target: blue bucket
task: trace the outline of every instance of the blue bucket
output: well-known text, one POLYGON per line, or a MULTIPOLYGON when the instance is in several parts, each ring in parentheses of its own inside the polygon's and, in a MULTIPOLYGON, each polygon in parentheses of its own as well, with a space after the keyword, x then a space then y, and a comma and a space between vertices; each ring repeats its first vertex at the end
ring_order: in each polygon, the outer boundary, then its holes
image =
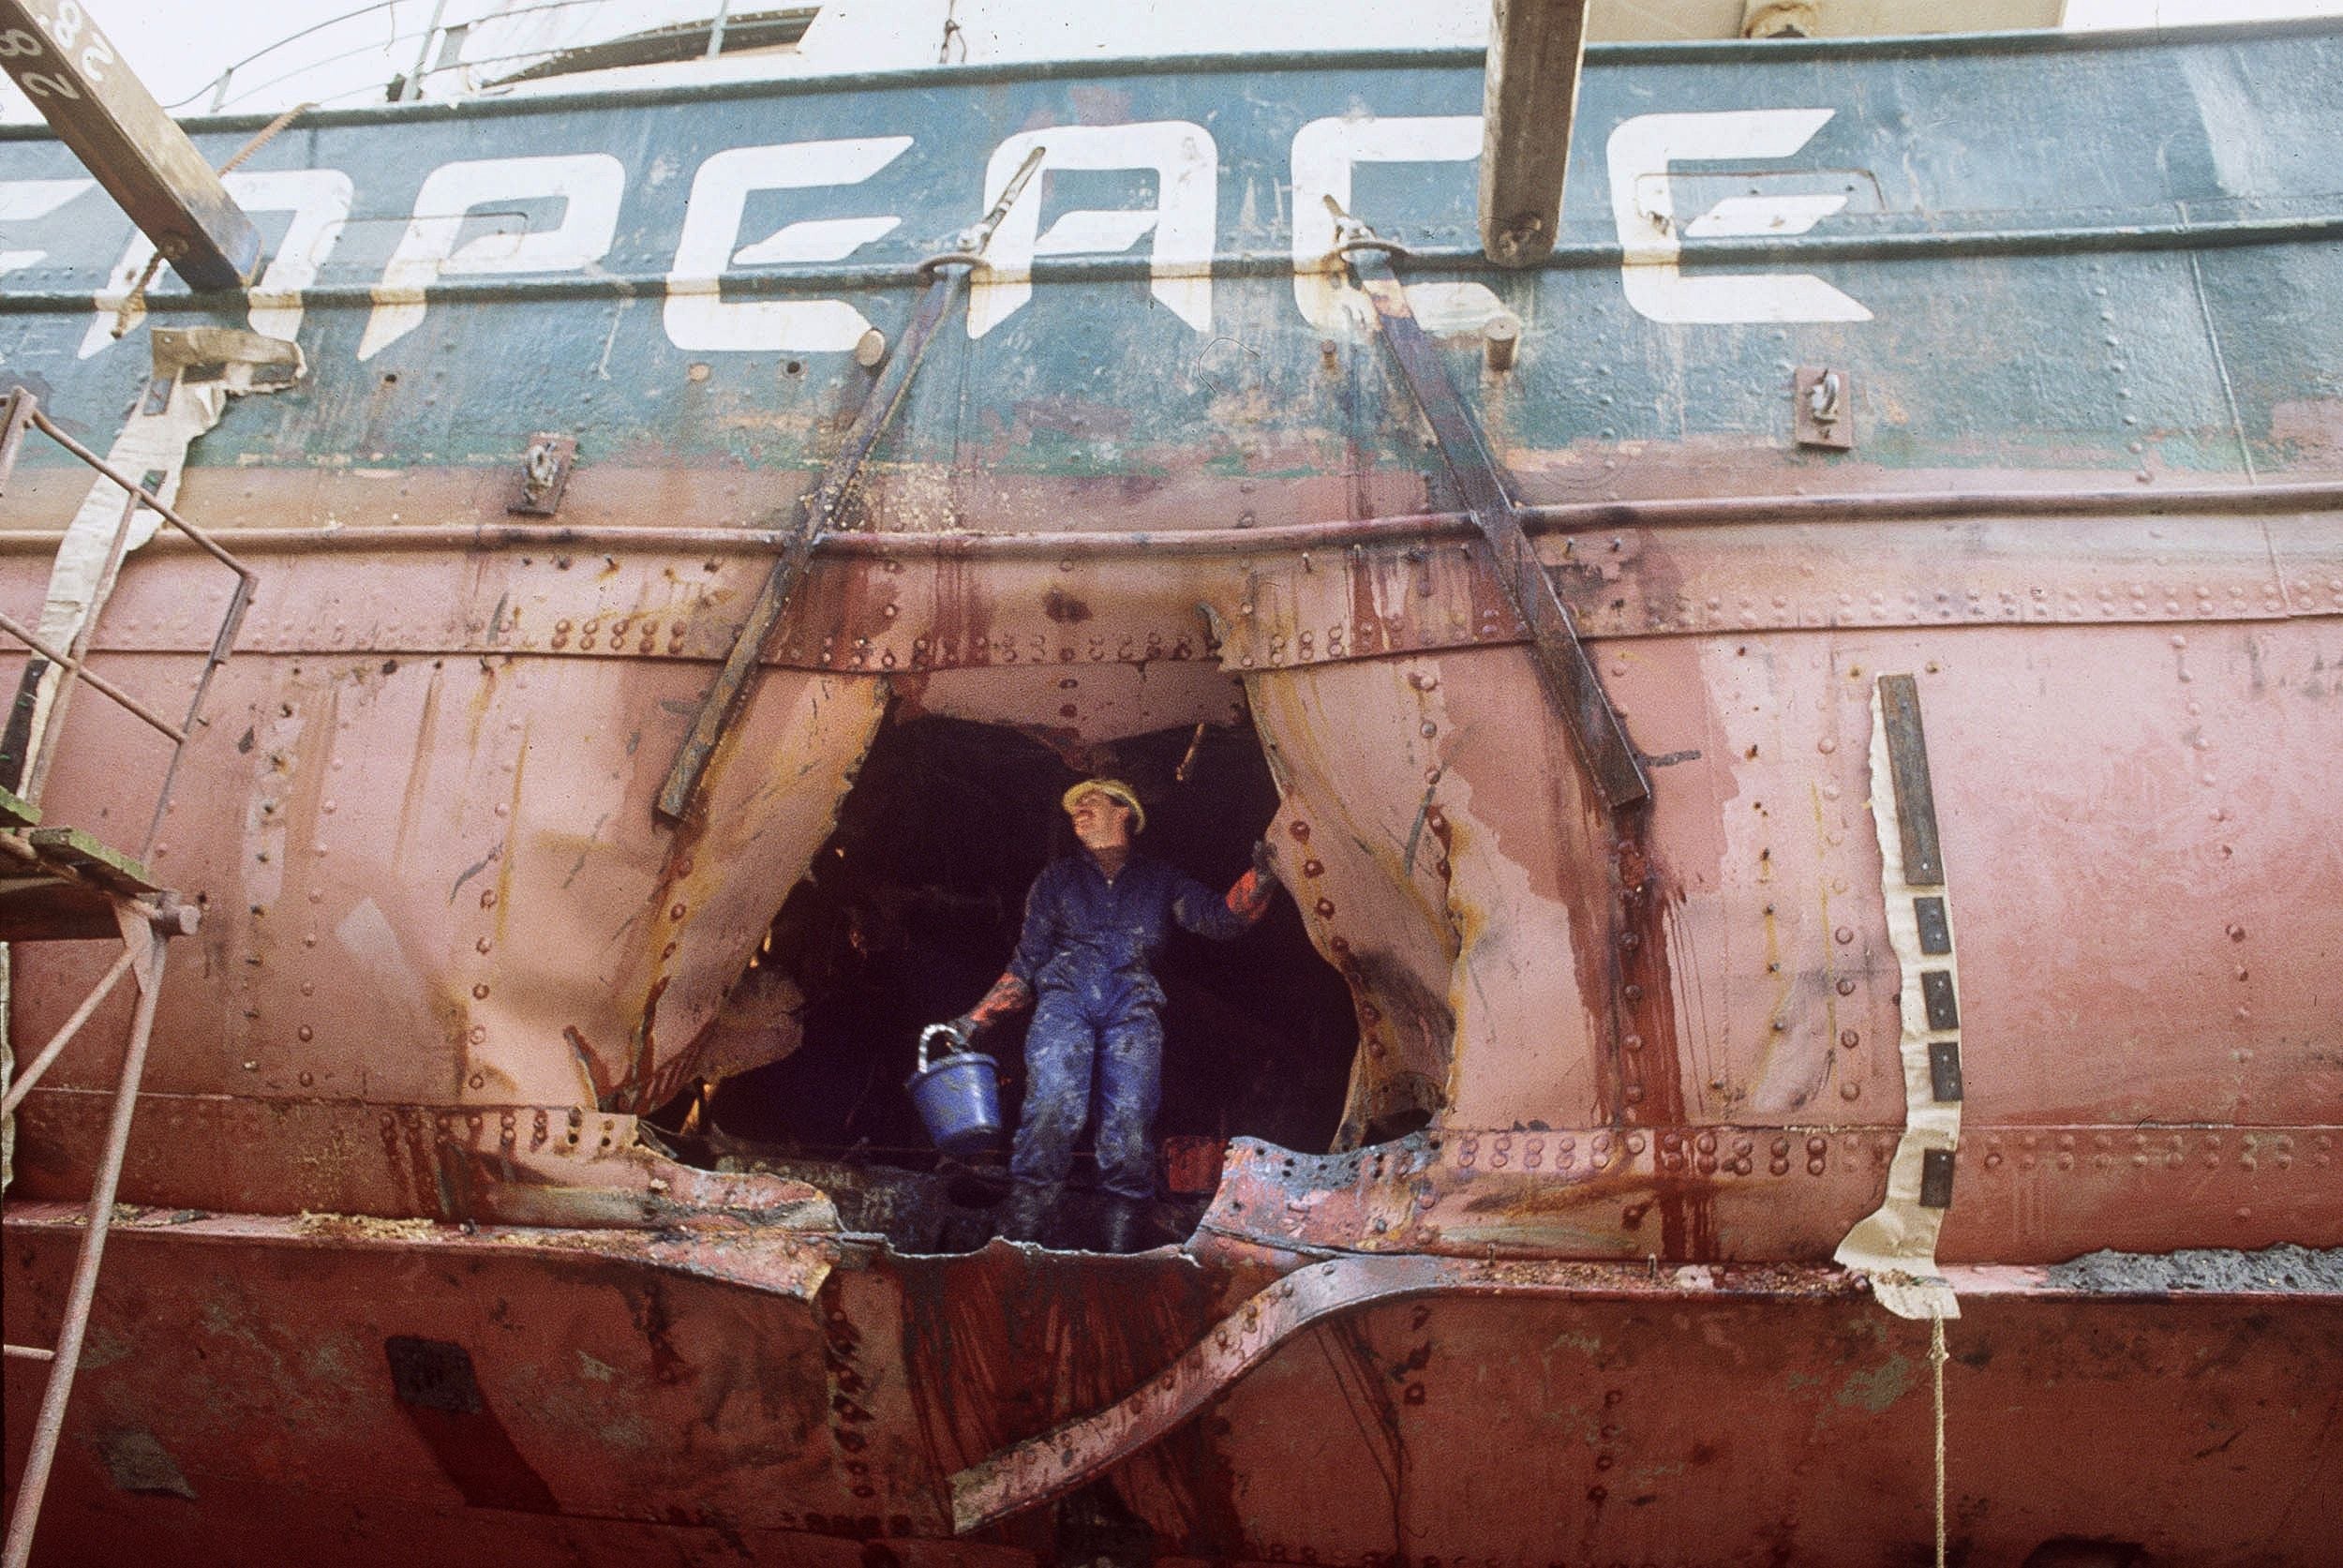
POLYGON ((905 1085, 933 1141, 946 1155, 965 1156, 993 1145, 1002 1132, 996 1065, 992 1056, 961 1049, 959 1038, 948 1025, 935 1023, 923 1030, 918 1042, 918 1068, 905 1085), (931 1063, 928 1051, 931 1040, 939 1034, 952 1041, 954 1051, 931 1063))

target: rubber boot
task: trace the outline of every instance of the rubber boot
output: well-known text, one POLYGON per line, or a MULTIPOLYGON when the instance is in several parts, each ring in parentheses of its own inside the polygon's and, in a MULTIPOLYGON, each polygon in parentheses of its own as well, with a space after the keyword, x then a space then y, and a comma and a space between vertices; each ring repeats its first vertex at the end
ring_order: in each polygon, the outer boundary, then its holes
POLYGON ((1152 1245, 1149 1205, 1138 1200, 1110 1196, 1105 1201, 1101 1222, 1101 1250, 1106 1253, 1126 1254, 1145 1250, 1152 1245))
POLYGON ((1022 1183, 1017 1183, 1001 1207, 995 1224, 995 1235, 1009 1241, 1037 1244, 1044 1242, 1057 1194, 1053 1187, 1022 1183))

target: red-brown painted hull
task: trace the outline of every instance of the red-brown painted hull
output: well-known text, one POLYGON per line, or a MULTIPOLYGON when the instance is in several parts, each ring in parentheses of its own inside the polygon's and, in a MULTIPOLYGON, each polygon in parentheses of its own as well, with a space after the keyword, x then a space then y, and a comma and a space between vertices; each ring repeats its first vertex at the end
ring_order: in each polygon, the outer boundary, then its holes
MULTIPOLYGON (((487 1230, 368 1235, 351 1224, 143 1215, 122 1226, 43 1526, 44 1561, 470 1562, 515 1550, 577 1562, 1007 1563, 1066 1559, 1048 1509, 954 1541, 945 1483, 956 1469, 1139 1387, 1291 1260, 1240 1249, 1110 1260, 992 1250, 924 1260, 793 1238, 702 1247, 628 1235, 487 1230), (421 1410, 395 1397, 383 1342, 399 1335, 465 1346, 478 1376, 479 1412, 421 1410)), ((1892 1320, 1836 1270, 1498 1263, 1447 1293, 1363 1309, 1296 1335, 1185 1427, 1109 1474, 1166 1561, 1906 1563, 1932 1550, 1934 1441, 1927 1325, 1892 1320)), ((2132 1295, 2052 1287, 2038 1269, 1956 1269, 1964 1315, 1949 1326, 1944 1433, 1951 1561, 2013 1564, 2056 1538, 2140 1543, 2157 1563, 2269 1564, 2321 1561, 2343 1495, 2343 1296, 2332 1292, 2132 1295)), ((28 1206, 10 1217, 8 1336, 37 1331, 74 1236, 63 1213, 28 1206)), ((10 1445, 21 1443, 30 1385, 10 1374, 10 1445)))
MULTIPOLYGON (((1478 1563, 1915 1561, 1933 1545, 1925 1327, 1891 1318, 1826 1260, 1885 1188, 1906 1113, 1873 752, 1873 677, 1908 671, 1920 692, 1961 939, 1966 1117, 1938 1257, 1962 1294, 1947 1382, 1949 1530, 1961 1561, 2020 1563, 2046 1541, 2136 1542, 2171 1563, 2318 1562, 2338 1493, 2343 1304, 2333 1292, 2107 1299, 2024 1270, 2101 1247, 2343 1246, 2332 954, 2343 950, 2343 871, 2329 823, 2343 545, 2331 502, 2206 497, 2155 515, 2097 502, 1848 502, 1841 522, 1715 510, 1555 515, 1542 538, 1652 774, 1656 803, 1638 839, 1613 839, 1582 799, 1565 739, 1466 542, 1441 518, 1179 541, 857 540, 816 569, 813 642, 788 640, 712 776, 709 818, 653 853, 648 808, 756 555, 704 536, 515 534, 462 553, 301 535, 238 537, 280 584, 218 683, 157 863, 211 898, 197 960, 173 966, 122 1196, 157 1209, 116 1240, 43 1531, 41 1560, 477 1561, 497 1550, 810 1562, 1066 1561, 1086 1540, 1081 1502, 1045 1503, 969 1539, 952 1535, 949 1476, 1146 1382, 1276 1274, 1315 1256, 1419 1256, 1519 1273, 1504 1292, 1371 1307, 1299 1335, 1175 1434, 1106 1473, 1166 1561, 1478 1563), (1240 684, 1285 798, 1275 824, 1312 942, 1350 984, 1361 1041, 1344 1136, 1411 1109, 1436 1117, 1424 1139, 1315 1157, 1239 1144, 1188 1259, 903 1259, 838 1236, 827 1196, 802 1183, 692 1170, 636 1143, 634 1112, 794 1037, 708 1026, 832 817, 885 709, 974 718, 1082 745, 1232 714, 1240 684), (494 1424, 400 1402, 383 1345, 398 1336, 466 1347, 494 1424), (440 1222, 390 1237, 300 1212, 440 1222), (2187 575, 2153 561, 2167 536, 2186 541, 2187 575), (1208 647, 1197 602, 1233 629, 1208 647)), ((117 1000, 24 1107, 7 1235, 11 1340, 50 1332, 72 1237, 37 1202, 79 1198, 100 1138, 117 1000)), ((163 686, 195 656, 166 571, 124 581, 114 665, 163 686)), ((94 710, 54 775, 54 799, 101 818, 131 793, 133 741, 94 710)), ((16 1038, 45 1034, 105 960, 59 947, 19 956, 16 1038)), ((12 1443, 37 1394, 21 1363, 8 1368, 12 1443)))
MULTIPOLYGON (((1860 1137, 1903 1125, 1896 999, 1904 978, 1887 940, 1871 754, 1873 677, 1911 671, 1922 699, 1961 939, 1969 1131, 2081 1141, 2006 1149, 1991 1179, 2034 1190, 1966 1256, 2013 1262, 2112 1238, 2055 1217, 2087 1182, 2126 1182, 2173 1226, 2160 1245, 2343 1241, 2343 1217, 2224 1231, 2262 1187, 2331 1180, 2343 1083, 2334 1053, 2343 872, 2329 788, 2343 745, 2331 672, 2343 662, 2343 541, 2332 489, 2158 502, 1846 500, 1822 524, 1809 500, 1558 513, 1541 540, 1652 773, 1655 802, 1632 855, 1584 800, 1566 740, 1474 550, 1448 521, 1410 519, 1279 532, 1045 539, 857 536, 820 560, 803 610, 713 769, 706 816, 674 836, 651 827, 650 801, 763 550, 652 529, 529 534, 464 553, 304 532, 234 536, 272 582, 187 760, 156 868, 210 899, 201 962, 173 967, 150 1088, 216 1120, 351 1105, 351 1175, 265 1138, 216 1183, 174 1154, 170 1183, 127 1196, 241 1211, 322 1201, 361 1213, 469 1217, 436 1189, 368 1177, 378 1126, 519 1113, 633 1113, 796 1045, 784 1015, 751 1058, 725 1055, 724 1000, 823 837, 888 704, 1046 735, 1071 754, 1140 731, 1229 720, 1241 685, 1285 795, 1276 823, 1312 942, 1351 986, 1360 1050, 1343 1138, 1398 1112, 1469 1127, 1793 1127, 1860 1137), (2143 1133, 2229 1125, 2248 1142, 2200 1146, 2143 1133), (1199 602, 1231 630, 1211 649, 1199 602)), ((126 575, 107 633, 125 680, 166 690, 194 658, 208 610, 176 603, 169 560, 126 575)), ((140 803, 143 738, 93 709, 52 775, 55 814, 102 823, 140 803)), ((22 956, 17 1036, 44 1037, 106 961, 55 948, 22 956)), ((122 996, 48 1080, 62 1092, 107 1085, 122 996)), ((1750 1220, 1734 1255, 1809 1258, 1750 1220)), ((1649 1249, 1614 1224, 1611 1250, 1649 1249)))

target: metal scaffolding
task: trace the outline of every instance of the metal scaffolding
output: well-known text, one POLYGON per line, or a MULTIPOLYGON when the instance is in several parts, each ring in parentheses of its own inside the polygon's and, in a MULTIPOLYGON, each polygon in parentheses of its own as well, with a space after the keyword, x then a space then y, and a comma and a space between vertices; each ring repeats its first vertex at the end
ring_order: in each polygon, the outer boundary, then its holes
POLYGON ((88 608, 64 649, 2 613, 0 630, 30 650, 23 689, 37 697, 54 670, 54 685, 33 707, 34 721, 0 797, 0 937, 11 942, 119 937, 123 950, 74 1011, 7 1089, 0 1115, 10 1116, 127 975, 135 979, 139 995, 115 1085, 111 1120, 86 1207, 82 1244, 53 1347, 7 1344, 6 1358, 47 1365, 47 1382, 6 1537, 4 1568, 21 1568, 27 1561, 81 1356, 151 1039, 170 938, 194 932, 198 911, 145 871, 187 739, 195 733, 213 675, 231 650, 251 597, 255 575, 246 565, 46 418, 31 392, 19 388, 0 403, 0 491, 5 491, 23 441, 34 430, 49 437, 125 492, 125 504, 88 608), (182 720, 175 723, 86 666, 96 624, 123 563, 141 508, 150 509, 236 575, 236 582, 182 720), (85 684, 161 735, 170 746, 146 833, 134 859, 75 826, 43 825, 40 801, 74 691, 85 684))

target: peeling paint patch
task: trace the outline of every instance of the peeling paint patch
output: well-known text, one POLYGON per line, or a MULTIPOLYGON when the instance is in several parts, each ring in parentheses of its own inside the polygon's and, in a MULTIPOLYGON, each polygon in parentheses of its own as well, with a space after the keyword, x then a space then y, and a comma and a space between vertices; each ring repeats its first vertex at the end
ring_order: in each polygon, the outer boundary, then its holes
POLYGON ((395 928, 372 898, 367 896, 336 927, 335 937, 351 955, 381 978, 381 989, 386 995, 410 997, 425 993, 424 980, 406 953, 395 928))
POLYGON ((97 1441, 98 1455, 114 1487, 124 1492, 150 1496, 174 1496, 196 1501, 198 1495, 175 1461, 151 1432, 142 1429, 129 1429, 106 1433, 97 1441))
POLYGON ((1862 1410, 1872 1414, 1880 1414, 1906 1394, 1914 1384, 1915 1373, 1908 1358, 1898 1353, 1877 1367, 1851 1375, 1836 1396, 1836 1402, 1843 1408, 1862 1410))
POLYGON ((470 865, 458 875, 451 887, 448 901, 451 906, 466 883, 496 862, 501 855, 501 849, 494 850, 470 865))
POLYGON ((82 1370, 91 1370, 118 1363, 129 1354, 132 1347, 122 1335, 100 1323, 94 1323, 87 1330, 78 1365, 82 1370))

